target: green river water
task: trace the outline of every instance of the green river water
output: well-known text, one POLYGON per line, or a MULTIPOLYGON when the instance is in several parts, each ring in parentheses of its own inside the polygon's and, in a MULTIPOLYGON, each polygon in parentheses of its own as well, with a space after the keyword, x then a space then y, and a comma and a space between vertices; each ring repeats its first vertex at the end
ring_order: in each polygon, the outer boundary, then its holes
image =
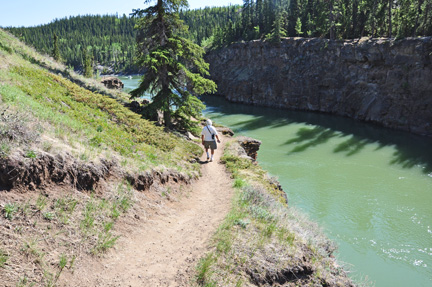
MULTIPOLYGON (((321 226, 328 237, 339 245, 337 257, 350 268, 352 277, 357 280, 373 282, 375 286, 432 286, 432 140, 363 123, 342 117, 304 112, 288 111, 229 103, 219 97, 204 97, 207 108, 204 114, 216 123, 230 127, 238 135, 245 135, 263 141, 257 157, 259 164, 271 174, 277 177, 288 196, 290 206, 300 209, 321 226)), ((123 78, 126 89, 136 87, 138 80, 123 78)))

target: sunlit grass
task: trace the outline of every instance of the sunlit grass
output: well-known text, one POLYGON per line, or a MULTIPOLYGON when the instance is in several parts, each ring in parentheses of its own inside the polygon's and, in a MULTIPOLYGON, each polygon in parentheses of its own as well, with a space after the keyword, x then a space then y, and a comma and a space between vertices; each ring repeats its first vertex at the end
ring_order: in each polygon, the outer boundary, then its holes
MULTIPOLYGON (((28 117, 30 121, 39 123, 44 137, 59 139, 62 143, 70 147, 73 155, 85 161, 95 160, 108 154, 113 154, 121 158, 127 158, 130 163, 126 168, 138 171, 143 165, 148 169, 155 167, 162 166, 179 170, 186 166, 190 169, 197 170, 196 166, 189 163, 187 159, 199 156, 202 151, 199 146, 164 132, 163 128, 158 127, 124 107, 125 95, 118 92, 107 95, 90 91, 87 87, 86 80, 70 71, 66 72, 67 68, 54 62, 51 58, 41 56, 32 49, 27 47, 5 32, 0 29, 0 39, 2 43, 0 50, 0 55, 4 69, 0 69, 0 107, 16 109, 21 115, 28 117), (71 75, 72 81, 64 78, 58 73, 71 75), (86 85, 82 87, 73 82, 86 85), (57 70, 58 74, 50 72, 57 70)), ((56 151, 56 145, 42 141, 39 145, 42 150, 56 151)), ((1 142, 0 156, 11 153, 10 147, 7 143, 1 142)), ((29 156, 37 156, 35 150, 29 156)))

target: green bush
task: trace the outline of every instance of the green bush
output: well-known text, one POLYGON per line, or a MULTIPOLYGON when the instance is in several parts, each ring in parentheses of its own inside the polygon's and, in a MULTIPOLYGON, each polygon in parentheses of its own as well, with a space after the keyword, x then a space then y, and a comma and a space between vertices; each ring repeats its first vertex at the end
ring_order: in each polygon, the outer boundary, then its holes
POLYGON ((3 268, 5 266, 9 256, 4 251, 0 249, 0 268, 3 268))
POLYGON ((15 204, 11 204, 9 203, 5 205, 4 210, 4 215, 6 219, 12 220, 14 216, 14 215, 18 210, 18 206, 15 204))

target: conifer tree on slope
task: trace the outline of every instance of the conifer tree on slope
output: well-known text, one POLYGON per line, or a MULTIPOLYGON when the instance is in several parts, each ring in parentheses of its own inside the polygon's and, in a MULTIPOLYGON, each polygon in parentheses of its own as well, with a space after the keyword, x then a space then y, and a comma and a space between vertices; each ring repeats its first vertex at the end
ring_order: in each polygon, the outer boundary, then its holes
POLYGON ((53 48, 51 52, 51 55, 56 61, 61 62, 60 50, 58 44, 58 37, 56 33, 54 33, 53 36, 53 48))
MULTIPOLYGON (((179 35, 187 30, 179 18, 178 13, 180 8, 185 8, 189 5, 186 0, 156 0, 156 4, 145 9, 133 10, 133 16, 139 18, 136 27, 138 29, 137 36, 138 64, 145 72, 138 87, 130 92, 132 98, 140 97, 146 93, 151 93, 152 101, 146 109, 154 116, 159 111, 163 112, 165 126, 169 127, 173 119, 186 128, 192 128, 197 125, 191 121, 191 117, 199 117, 204 107, 203 103, 194 95, 216 92, 216 83, 203 77, 208 74, 209 65, 203 59, 204 49, 179 35)), ((146 0, 146 4, 155 0, 146 0)))

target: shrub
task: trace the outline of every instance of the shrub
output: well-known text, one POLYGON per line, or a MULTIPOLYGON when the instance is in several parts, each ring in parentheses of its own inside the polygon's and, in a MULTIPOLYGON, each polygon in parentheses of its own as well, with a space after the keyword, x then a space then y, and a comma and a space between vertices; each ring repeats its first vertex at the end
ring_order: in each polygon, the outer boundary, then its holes
POLYGON ((0 248, 0 268, 3 268, 5 265, 8 259, 8 255, 2 250, 0 248))
POLYGON ((245 184, 245 183, 242 179, 236 178, 234 182, 233 187, 238 188, 240 188, 244 186, 245 184))
POLYGON ((1 138, 10 142, 19 143, 29 144, 35 141, 40 135, 33 129, 29 127, 24 116, 18 112, 12 113, 5 109, 0 115, 0 138, 1 138))
POLYGON ((6 219, 12 220, 14 215, 18 210, 18 206, 17 205, 8 203, 8 204, 5 205, 4 210, 4 214, 6 219))

